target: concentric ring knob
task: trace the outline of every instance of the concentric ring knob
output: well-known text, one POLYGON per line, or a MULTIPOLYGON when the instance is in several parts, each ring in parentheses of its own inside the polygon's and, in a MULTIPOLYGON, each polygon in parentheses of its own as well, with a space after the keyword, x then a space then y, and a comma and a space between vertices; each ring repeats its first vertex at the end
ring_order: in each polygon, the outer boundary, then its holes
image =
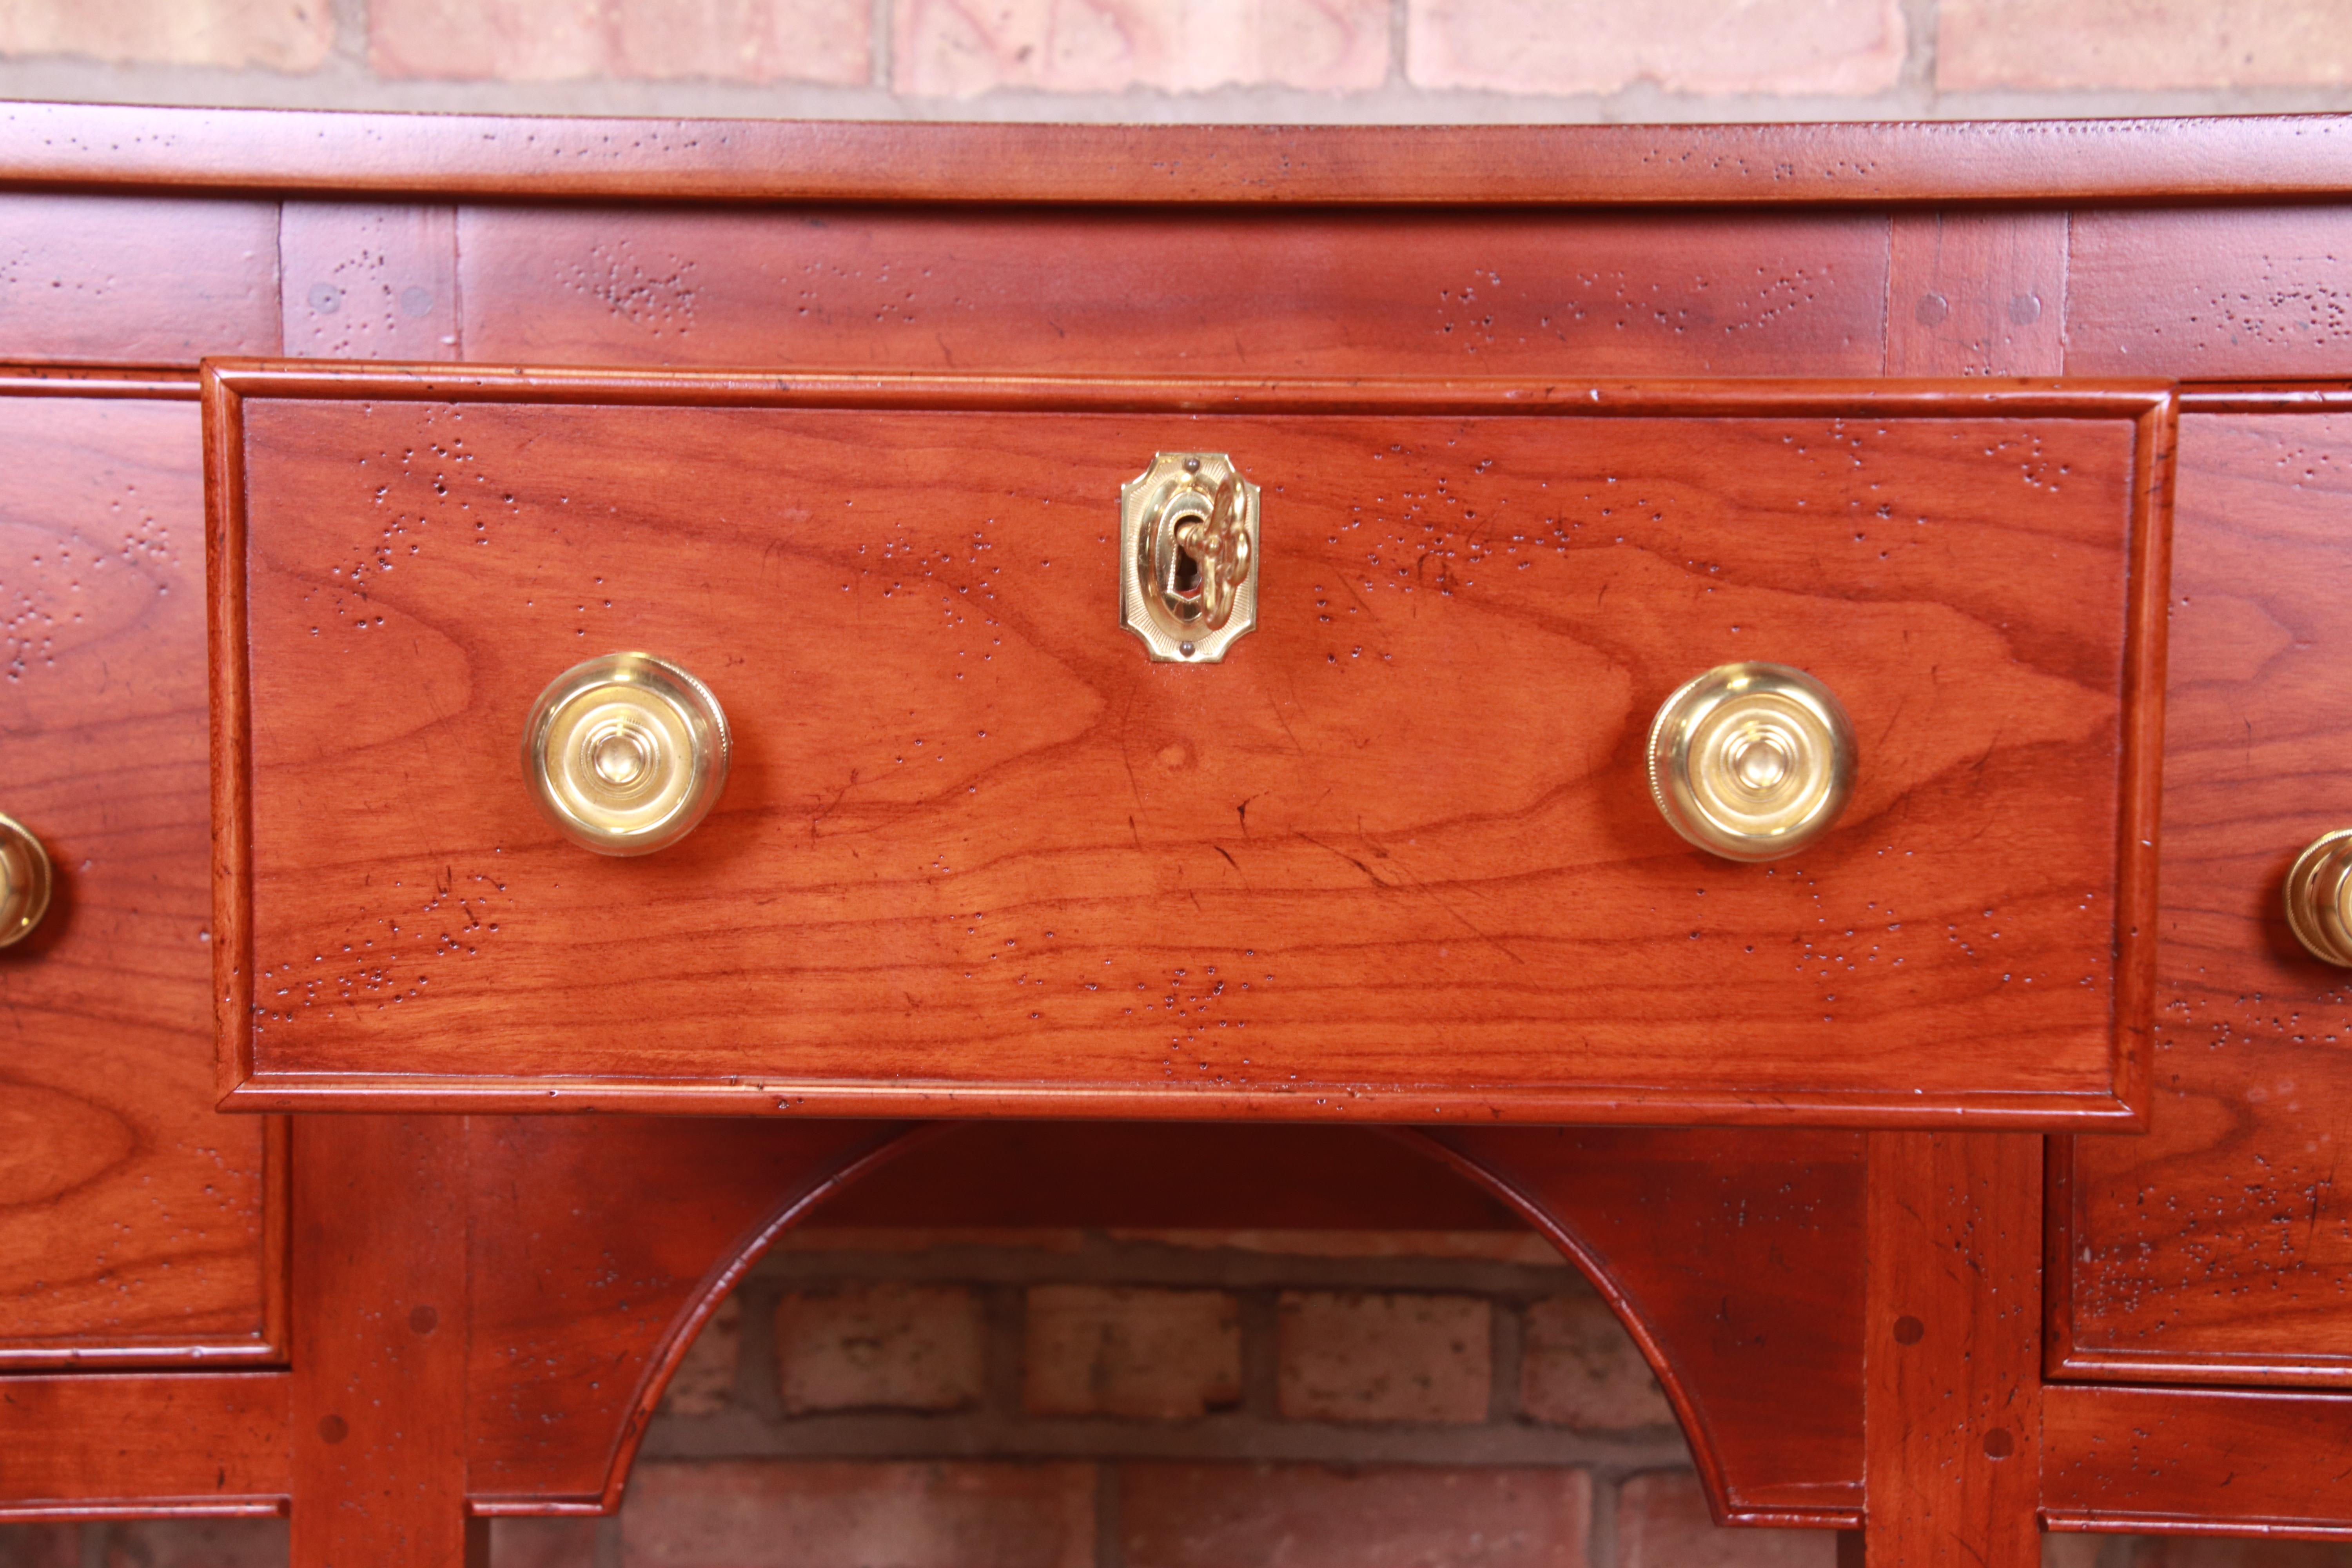
POLYGON ((1832 826, 1849 799, 1854 769, 1855 736, 1843 709, 1828 688, 1802 671, 1775 664, 1746 661, 1713 668, 1677 689, 1662 706, 1649 732, 1648 773, 1654 799, 1668 823, 1687 841, 1721 857, 1748 863, 1780 858, 1814 841, 1832 826))
POLYGON ((699 823, 724 788, 730 744, 724 713, 709 689, 684 668, 646 653, 627 652, 588 660, 562 674, 540 695, 524 730, 523 765, 541 809, 574 843, 603 855, 631 856, 651 853, 677 841, 699 823))
POLYGON ((15 819, 0 815, 0 948, 25 939, 39 923, 49 907, 53 884, 52 862, 37 837, 15 819))
POLYGON ((2331 832, 2312 842, 2301 853, 2289 871, 2284 886, 2284 910, 2292 931, 2307 952, 2326 963, 2352 968, 2352 828, 2331 832))

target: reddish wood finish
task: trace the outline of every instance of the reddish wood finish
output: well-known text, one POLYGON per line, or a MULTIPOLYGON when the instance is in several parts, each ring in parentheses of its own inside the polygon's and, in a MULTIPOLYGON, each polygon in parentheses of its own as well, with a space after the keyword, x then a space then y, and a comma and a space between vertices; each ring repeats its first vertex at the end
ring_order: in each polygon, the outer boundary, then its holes
POLYGON ((122 1515, 272 1514, 283 1511, 289 1489, 287 1435, 289 1375, 281 1372, 113 1373, 83 1373, 0 1375, 0 1519, 122 1515))
POLYGON ((255 684, 221 705, 222 823, 253 835, 220 903, 226 1071, 255 1103, 550 1104, 804 1111, 1733 1121, 2128 1117, 2145 1005, 2144 915, 2146 680, 2161 655, 2139 605, 2164 524, 2147 518, 2163 395, 1818 391, 1810 418, 1742 419, 1752 391, 1356 385, 1320 417, 1315 388, 971 383, 940 398, 1004 413, 757 411, 727 404, 827 399, 825 387, 678 378, 658 413, 588 406, 643 383, 468 376, 467 404, 384 402, 440 390, 421 380, 229 369, 213 384, 222 488, 218 668, 255 684), (648 647, 708 673, 736 716, 738 766, 721 812, 687 845, 638 862, 587 857, 539 823, 516 773, 512 723, 547 679, 588 652, 648 647), (1655 816, 1637 756, 1649 713, 1690 674, 1743 656, 1802 664, 1839 690, 1868 741, 1847 823, 1817 850, 1774 867, 1736 867, 1689 852, 1655 816), (1269 489, 1260 631, 1217 668, 1152 668, 1111 619, 1118 484, 1171 445, 1236 451, 1269 489), (1038 404, 1167 410, 1159 416, 1034 417, 1038 404), (1567 419, 1431 413, 1548 407, 1567 419))
POLYGON ((2166 791, 2166 859, 2153 1112, 2147 1137, 2062 1144, 2054 1173, 2053 1263, 2065 1284, 2052 1293, 2052 1373, 2197 1382, 2352 1384, 2352 1212, 2336 1184, 2341 1115, 2352 1094, 2344 1047, 2352 1026, 2343 975, 2304 954, 2286 928, 2278 894, 2288 861, 2310 838, 2352 819, 2352 780, 2343 747, 2352 712, 2339 673, 2352 648, 2331 595, 2352 493, 2352 415, 2288 412, 2339 401, 2317 393, 2274 400, 2240 393, 2234 413, 2194 414, 2182 422, 2166 791))
POLYGON ((2352 365, 2352 320, 2345 306, 2352 292, 2352 205, 2329 205, 2249 211, 2231 208, 2148 212, 2078 212, 2074 216, 2068 288, 2065 373, 2074 375, 2168 374, 2182 379, 2292 378, 2344 374, 2352 365))
POLYGON ((779 365, 860 370, 1265 375, 1876 375, 1883 359, 1888 227, 1879 216, 1764 214, 1744 218, 1518 212, 1421 214, 1274 211, 800 208, 791 216, 718 211, 635 213, 492 206, 460 213, 465 343, 472 359, 513 363, 779 365))
POLYGON ((467 1515, 466 1407, 470 1175, 463 1119, 355 1118, 300 1123, 292 1205, 293 1359, 287 1429, 293 1497, 291 1556, 299 1563, 394 1563, 417 1568, 482 1568, 488 1562, 488 1527, 467 1515))
POLYGON ((278 241, 285 353, 320 358, 453 361, 459 358, 456 215, 452 207, 289 202, 282 207, 278 241))
POLYGON ((2064 212, 1897 213, 1891 222, 1885 371, 1888 375, 2055 375, 2063 371, 2069 217, 2064 212))
POLYGON ((2292 199, 2352 194, 2352 116, 2119 121, 1544 127, 1068 126, 495 118, 12 103, 0 110, 0 172, 15 185, 434 195, 480 195, 668 202, 782 201, 1474 205, 2028 203, 2292 199))
POLYGON ((2042 1412, 2039 1370, 2041 1142, 2031 1138, 1971 1134, 1873 1133, 1868 1140, 1867 1305, 1863 1340, 1867 1503, 1863 1534, 1868 1568, 1977 1563, 1987 1568, 2029 1568, 2042 1561, 2034 1511, 2039 1490, 2042 1412))
POLYGON ((2147 1531, 2200 1534, 2284 1534, 2352 1538, 2352 1492, 2346 1488, 2346 1454, 2352 1449, 2352 1397, 2327 1394, 2051 1385, 2043 1395, 2042 1506, 2053 1530, 2147 1531))
MULTIPOLYGON (((209 1110, 207 778, 203 742, 201 496, 194 455, 198 411, 189 404, 88 395, 126 389, 93 380, 13 378, 0 426, 0 587, 8 609, 0 660, 0 806, 44 839, 60 879, 50 916, 28 941, 0 954, 0 1367, 80 1362, 264 1361, 283 1357, 282 1295, 271 1192, 283 1190, 282 1141, 269 1123, 223 1120, 209 1110)), ((129 384, 150 396, 162 389, 149 377, 129 384)))
POLYGON ((1590 1275, 1646 1353, 1677 1411, 1717 1517, 1724 1522, 1846 1528, 1861 1522, 1864 1470, 1862 1360, 1864 1148, 1867 1135, 1840 1132, 1466 1128, 1423 1135, 1456 1156, 1461 1171, 1500 1193, 1590 1275))
POLYGON ((276 353, 280 344, 276 273, 277 209, 263 202, 16 193, 0 196, 0 355, 10 358, 148 363, 191 363, 206 353, 276 353))

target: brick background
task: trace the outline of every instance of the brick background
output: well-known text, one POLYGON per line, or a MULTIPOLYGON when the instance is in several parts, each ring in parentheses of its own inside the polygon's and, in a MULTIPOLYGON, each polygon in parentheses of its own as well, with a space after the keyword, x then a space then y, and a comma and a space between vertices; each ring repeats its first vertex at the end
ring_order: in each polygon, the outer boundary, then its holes
POLYGON ((2352 8, 2343 0, 11 0, 0 5, 0 97, 304 107, 792 117, 1393 121, 1774 120, 2291 111, 2352 109, 2352 8))

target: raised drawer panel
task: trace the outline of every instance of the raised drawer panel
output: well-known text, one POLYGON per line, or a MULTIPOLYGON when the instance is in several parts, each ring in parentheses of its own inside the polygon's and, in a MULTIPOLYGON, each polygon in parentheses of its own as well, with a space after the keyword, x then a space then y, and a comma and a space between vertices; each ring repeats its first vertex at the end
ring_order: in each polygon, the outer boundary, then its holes
POLYGON ((2133 607, 2162 528, 2147 514, 2162 393, 1874 395, 1395 386, 1284 391, 467 375, 451 379, 232 368, 212 405, 243 502, 219 519, 225 844, 223 1025, 237 1100, 256 1105, 409 1100, 803 1111, 1682 1121, 2128 1118, 2139 1049, 2148 755, 2136 746, 2155 648, 2133 607), (1642 758, 1650 715, 1682 681, 1742 658, 1802 666, 1841 696, 1861 740, 1856 794, 1838 828, 1793 859, 1737 866, 1684 845, 1652 805, 1642 758), (715 815, 682 844, 640 859, 599 858, 563 841, 535 812, 517 750, 535 695, 577 659, 635 647, 701 673, 732 718, 735 771, 715 815), (1226 452, 1264 487, 1258 628, 1216 666, 1153 664, 1118 621, 1118 490, 1161 450, 1226 452))
POLYGON ((47 1363, 262 1359, 272 1354, 274 1129, 267 1121, 215 1115, 207 996, 211 964, 202 527, 198 413, 194 403, 23 395, 0 401, 0 600, 7 609, 0 661, 0 808, 43 840, 58 885, 46 920, 0 962, 0 1367, 47 1363))

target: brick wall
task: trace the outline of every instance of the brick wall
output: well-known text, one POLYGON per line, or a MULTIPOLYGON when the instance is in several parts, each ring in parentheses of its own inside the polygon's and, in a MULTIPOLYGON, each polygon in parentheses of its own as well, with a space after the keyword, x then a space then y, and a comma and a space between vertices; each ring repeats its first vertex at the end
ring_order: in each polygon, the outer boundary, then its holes
POLYGON ((0 97, 497 111, 875 117, 1412 121, 1880 118, 2294 111, 2352 108, 2352 15, 2342 0, 9 0, 0 5, 0 97))
MULTIPOLYGON (((617 1518, 498 1521, 491 1568, 1832 1568, 1830 1533, 1716 1529, 1664 1399, 1624 1333, 1578 1273, 1527 1232, 839 1231, 790 1236, 722 1307, 690 1351, 647 1437, 617 1518)), ((286 1530, 278 1520, 0 1527, 0 1568, 285 1568, 286 1530)), ((2048 1536, 2048 1568, 2352 1568, 2352 1545, 2048 1536)))

